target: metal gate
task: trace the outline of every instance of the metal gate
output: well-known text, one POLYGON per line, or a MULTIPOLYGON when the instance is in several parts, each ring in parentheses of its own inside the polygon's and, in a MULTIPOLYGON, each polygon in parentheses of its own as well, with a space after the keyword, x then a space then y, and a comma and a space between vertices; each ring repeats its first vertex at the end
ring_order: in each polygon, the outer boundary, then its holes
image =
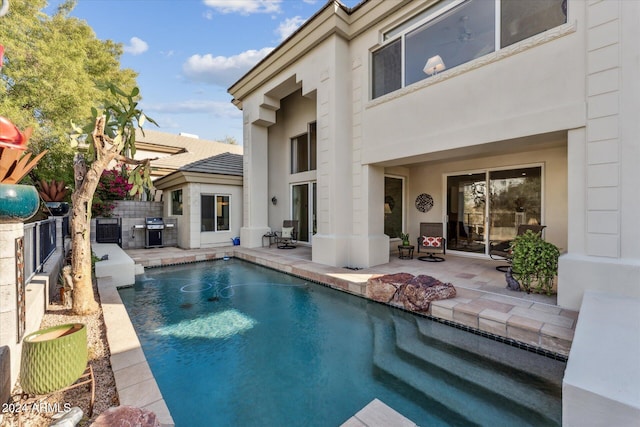
POLYGON ((96 218, 96 243, 117 243, 120 247, 122 242, 121 235, 121 218, 96 218))

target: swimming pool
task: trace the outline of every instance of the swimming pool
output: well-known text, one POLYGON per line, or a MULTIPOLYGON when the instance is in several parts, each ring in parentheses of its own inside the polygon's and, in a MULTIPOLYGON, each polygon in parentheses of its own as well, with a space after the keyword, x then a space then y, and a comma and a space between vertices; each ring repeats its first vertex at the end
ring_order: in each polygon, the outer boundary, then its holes
POLYGON ((392 308, 236 259, 232 259, 147 270, 145 276, 139 276, 134 287, 119 290, 141 343, 147 359, 177 426, 338 426, 376 397, 419 425, 561 425, 561 381, 565 363, 526 351, 392 308))

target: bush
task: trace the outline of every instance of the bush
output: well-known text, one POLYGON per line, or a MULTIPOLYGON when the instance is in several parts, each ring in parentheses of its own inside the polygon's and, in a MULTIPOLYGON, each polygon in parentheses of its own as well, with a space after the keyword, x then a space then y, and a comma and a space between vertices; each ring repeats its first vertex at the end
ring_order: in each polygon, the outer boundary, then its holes
POLYGON ((560 253, 559 249, 551 243, 545 241, 541 238, 540 234, 527 230, 525 234, 516 237, 512 245, 512 267, 514 276, 519 280, 522 287, 528 294, 532 290, 539 292, 544 292, 548 295, 552 294, 553 281, 558 271, 558 260, 560 253))

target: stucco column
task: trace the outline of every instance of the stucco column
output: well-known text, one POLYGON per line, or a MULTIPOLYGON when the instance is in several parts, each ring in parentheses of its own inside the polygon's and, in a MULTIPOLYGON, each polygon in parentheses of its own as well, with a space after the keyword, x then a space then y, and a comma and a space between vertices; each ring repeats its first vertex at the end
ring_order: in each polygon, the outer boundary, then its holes
POLYGON ((244 163, 243 190, 243 226, 240 233, 241 246, 250 248, 262 246, 262 236, 270 230, 268 224, 268 128, 260 124, 252 123, 249 119, 249 114, 245 108, 244 141, 244 150, 243 159, 244 163))
POLYGON ((320 72, 320 82, 317 93, 318 154, 317 171, 318 195, 318 232, 313 238, 312 261, 334 266, 351 266, 350 251, 350 240, 352 232, 352 202, 353 192, 351 122, 352 112, 350 89, 351 91, 348 47, 345 41, 338 37, 333 38, 335 54, 331 57, 335 60, 320 72))
MULTIPOLYGON (((20 222, 12 222, 10 223, 0 223, 0 326, 0 348, 5 347, 5 351, 1 352, 2 357, 10 357, 10 372, 0 372, 0 397, 2 402, 6 401, 9 396, 11 389, 17 378, 20 360, 19 346, 16 342, 17 334, 16 271, 15 246, 16 239, 24 235, 24 224, 20 222)), ((0 368, 5 365, 0 363, 0 368)))

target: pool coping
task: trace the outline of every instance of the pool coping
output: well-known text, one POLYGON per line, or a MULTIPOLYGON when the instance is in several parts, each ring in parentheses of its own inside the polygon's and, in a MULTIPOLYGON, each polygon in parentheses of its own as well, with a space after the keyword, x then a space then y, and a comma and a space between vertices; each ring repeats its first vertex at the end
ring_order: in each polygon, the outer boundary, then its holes
POLYGON ((150 410, 155 414, 162 427, 174 427, 175 424, 168 408, 147 361, 138 338, 125 307, 119 295, 118 288, 123 286, 117 286, 110 277, 103 277, 98 279, 98 287, 108 342, 111 355, 110 359, 119 398, 120 406, 131 406, 150 410))

